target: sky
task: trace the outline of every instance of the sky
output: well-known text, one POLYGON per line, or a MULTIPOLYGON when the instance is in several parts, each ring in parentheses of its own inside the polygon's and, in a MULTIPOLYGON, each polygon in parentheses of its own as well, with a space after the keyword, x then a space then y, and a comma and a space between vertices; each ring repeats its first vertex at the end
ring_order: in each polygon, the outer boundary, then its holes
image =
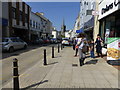
POLYGON ((61 27, 63 20, 64 19, 67 31, 68 30, 69 30, 73 29, 75 22, 76 19, 79 13, 80 7, 80 3, 78 2, 26 2, 31 8, 33 12, 43 12, 45 17, 49 19, 52 23, 55 28, 59 31, 61 30, 61 27))

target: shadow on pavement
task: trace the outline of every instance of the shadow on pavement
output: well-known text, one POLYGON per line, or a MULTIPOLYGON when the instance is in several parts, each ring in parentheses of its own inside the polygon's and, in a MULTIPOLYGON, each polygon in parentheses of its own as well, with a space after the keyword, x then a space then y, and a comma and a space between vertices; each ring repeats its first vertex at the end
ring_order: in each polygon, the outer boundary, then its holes
POLYGON ((107 63, 111 65, 120 66, 120 60, 108 60, 107 63))
POLYGON ((59 62, 55 62, 47 64, 48 65, 58 64, 57 63, 59 62))
POLYGON ((95 64, 99 61, 97 59, 95 60, 91 60, 86 62, 85 64, 95 64))
POLYGON ((55 56, 57 57, 53 57, 56 58, 63 57, 61 56, 55 56))
POLYGON ((31 85, 21 89, 22 90, 26 90, 36 86, 42 84, 46 82, 48 82, 48 80, 47 80, 34 84, 31 85))

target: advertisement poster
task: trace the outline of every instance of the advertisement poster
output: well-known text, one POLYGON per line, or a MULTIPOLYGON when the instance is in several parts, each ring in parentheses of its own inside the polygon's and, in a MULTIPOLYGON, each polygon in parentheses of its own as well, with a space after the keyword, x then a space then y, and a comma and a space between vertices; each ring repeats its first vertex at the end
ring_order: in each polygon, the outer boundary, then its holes
POLYGON ((120 60, 120 37, 116 37, 112 38, 107 38, 107 51, 108 49, 107 54, 107 60, 120 60))

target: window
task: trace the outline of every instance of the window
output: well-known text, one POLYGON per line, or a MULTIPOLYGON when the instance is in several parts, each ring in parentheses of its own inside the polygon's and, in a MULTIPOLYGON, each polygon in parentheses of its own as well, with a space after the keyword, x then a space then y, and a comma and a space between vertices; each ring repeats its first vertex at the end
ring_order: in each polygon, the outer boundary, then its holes
POLYGON ((35 21, 33 21, 33 27, 35 27, 35 21))
POLYGON ((36 21, 36 28, 38 28, 38 23, 36 21))
POLYGON ((23 16, 21 10, 20 12, 20 17, 19 18, 21 22, 22 20, 23 17, 21 16, 23 16))
POLYGON ((27 24, 28 21, 28 17, 26 13, 25 15, 25 21, 27 24))
POLYGON ((32 20, 30 20, 30 25, 32 28, 32 20))
POLYGON ((16 9, 12 7, 12 18, 16 19, 16 9))

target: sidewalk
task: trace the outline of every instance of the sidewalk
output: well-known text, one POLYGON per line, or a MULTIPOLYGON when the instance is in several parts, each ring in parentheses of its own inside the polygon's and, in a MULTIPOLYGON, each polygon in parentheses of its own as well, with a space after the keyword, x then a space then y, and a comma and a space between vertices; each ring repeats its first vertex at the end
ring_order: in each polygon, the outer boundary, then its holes
MULTIPOLYGON (((35 88, 118 88, 118 70, 115 68, 107 64, 106 61, 100 58, 95 58, 94 60, 90 58, 88 58, 85 60, 86 64, 81 67, 80 68, 78 57, 73 57, 74 55, 74 53, 71 47, 66 47, 58 54, 57 52, 55 56, 57 58, 52 59, 50 56, 47 58, 48 64, 47 66, 43 66, 43 62, 41 61, 34 66, 32 67, 21 75, 20 75, 19 79, 20 83, 20 88, 28 89, 28 90, 31 88, 37 89, 35 88)), ((5 88, 12 88, 12 80, 11 82, 4 86, 2 87, 5 88)))

